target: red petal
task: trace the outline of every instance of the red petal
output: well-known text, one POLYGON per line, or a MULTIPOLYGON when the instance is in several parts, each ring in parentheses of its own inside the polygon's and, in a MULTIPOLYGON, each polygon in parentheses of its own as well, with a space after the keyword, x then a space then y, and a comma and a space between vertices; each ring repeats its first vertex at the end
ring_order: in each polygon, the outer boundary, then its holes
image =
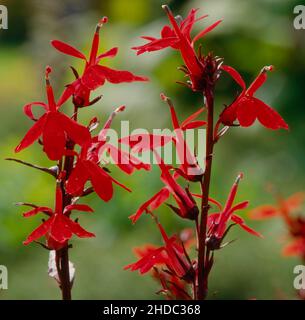
POLYGON ((80 80, 78 79, 73 82, 73 83, 68 85, 62 94, 57 103, 57 109, 62 105, 75 93, 76 87, 78 84, 80 80))
POLYGON ((140 274, 144 274, 151 270, 154 266, 165 263, 166 260, 164 259, 163 252, 166 249, 163 247, 161 247, 154 250, 152 250, 145 256, 136 262, 137 263, 130 264, 124 267, 125 271, 127 269, 131 269, 131 271, 134 271, 139 270, 140 274))
POLYGON ((95 191, 101 199, 105 201, 106 202, 110 200, 112 198, 113 194, 113 190, 112 181, 111 179, 106 173, 103 169, 96 164, 90 161, 85 161, 84 164, 87 169, 90 176, 90 180, 95 191))
POLYGON ((168 37, 160 39, 150 39, 149 38, 150 42, 144 45, 140 46, 132 47, 132 49, 137 51, 137 55, 143 54, 143 53, 147 52, 151 52, 161 50, 170 47, 176 47, 179 42, 179 41, 176 36, 170 36, 172 37, 168 37))
POLYGON ((54 218, 52 216, 51 218, 44 222, 30 234, 27 238, 23 243, 25 245, 27 245, 32 242, 35 241, 46 234, 49 230, 50 227, 53 222, 54 218))
POLYGON ((62 125, 60 121, 59 113, 52 112, 47 114, 48 115, 43 131, 43 140, 44 150, 51 161, 52 160, 59 160, 63 156, 65 148, 66 142, 66 137, 62 125))
MULTIPOLYGON (((210 202, 216 205, 220 210, 221 212, 222 208, 222 205, 218 201, 214 199, 209 197, 209 202, 210 202)), ((192 196, 199 198, 202 198, 202 195, 198 194, 193 194, 192 192, 192 196)))
POLYGON ((278 208, 274 206, 270 205, 263 205, 254 209, 249 212, 249 217, 252 219, 257 220, 266 219, 272 217, 281 215, 280 214, 280 212, 278 208))
POLYGON ((82 146, 83 145, 90 140, 91 137, 88 128, 80 124, 63 114, 60 114, 60 119, 58 119, 61 123, 63 128, 71 139, 76 143, 82 146))
POLYGON ((231 126, 232 124, 233 126, 235 119, 236 121, 237 115, 238 99, 237 99, 229 106, 225 108, 221 114, 220 113, 219 121, 225 125, 231 126))
POLYGON ((78 50, 70 45, 58 40, 54 40, 50 42, 54 48, 63 53, 78 58, 86 60, 86 57, 78 50))
POLYGON ((66 190, 69 194, 74 195, 80 195, 83 191, 85 183, 89 180, 89 175, 86 167, 84 166, 82 161, 78 161, 75 166, 67 182, 66 186, 66 190))
POLYGON ((90 90, 94 90, 101 86, 105 83, 105 78, 104 74, 101 74, 97 72, 95 66, 90 66, 92 67, 88 67, 81 78, 82 84, 90 90))
POLYGON ((242 77, 238 72, 238 71, 233 68, 234 67, 224 65, 220 68, 223 70, 227 72, 241 87, 244 91, 246 89, 246 85, 242 77))
POLYGON ((156 209, 163 203, 167 200, 170 195, 170 193, 168 189, 166 188, 162 188, 161 190, 150 199, 140 206, 140 207, 135 214, 131 215, 129 218, 131 219, 132 223, 135 223, 141 216, 145 211, 149 209, 152 211, 156 209))
POLYGON ((71 204, 73 205, 69 205, 65 207, 64 212, 64 213, 74 210, 85 212, 94 212, 94 211, 90 206, 83 204, 71 204))
POLYGON ((276 111, 260 100, 255 98, 252 98, 257 109, 257 117, 261 124, 267 128, 274 130, 276 130, 282 128, 288 130, 289 128, 288 124, 287 124, 284 120, 276 111))
POLYGON ((120 139, 119 142, 123 144, 129 145, 134 153, 140 153, 149 150, 153 150, 165 145, 171 141, 172 141, 172 137, 171 136, 161 135, 148 134, 144 133, 143 134, 139 133, 141 134, 137 134, 125 137, 120 139))
POLYGON ((54 221, 50 229, 50 237, 52 237, 52 238, 60 243, 62 243, 68 240, 72 237, 72 231, 70 230, 70 226, 67 221, 68 218, 61 213, 56 213, 54 216, 54 221))
POLYGON ((253 98, 243 97, 238 101, 237 106, 237 118, 239 122, 242 127, 248 127, 252 125, 256 119, 259 111, 257 105, 254 101, 253 98))
MULTIPOLYGON (((199 9, 191 9, 187 16, 182 22, 180 25, 181 30, 183 34, 189 38, 190 38, 190 34, 196 21, 196 14, 198 10, 199 9)), ((203 18, 202 16, 201 18, 203 18)))
POLYGON ((216 225, 218 222, 220 215, 219 213, 216 213, 208 215, 208 220, 207 224, 209 228, 210 228, 216 225))
POLYGON ((79 223, 77 223, 68 218, 69 217, 64 216, 64 221, 69 225, 71 232, 81 238, 89 238, 94 237, 96 236, 92 233, 87 231, 80 226, 79 223))
POLYGON ((242 210, 248 207, 249 203, 249 201, 246 201, 242 202, 238 204, 231 208, 231 210, 230 210, 232 213, 239 210, 242 210))
POLYGON ((129 158, 129 154, 126 152, 124 152, 116 147, 111 145, 105 145, 104 148, 103 147, 100 151, 101 153, 102 149, 107 149, 107 150, 109 153, 114 162, 114 164, 118 166, 122 171, 128 174, 134 173, 133 172, 135 168, 130 162, 129 158))
POLYGON ((287 245, 283 248, 283 255, 286 256, 299 256, 303 257, 304 256, 305 246, 305 242, 303 238, 297 238, 291 243, 287 245))
POLYGON ((46 114, 45 114, 31 127, 22 140, 19 145, 15 148, 15 152, 19 152, 24 149, 28 147, 36 141, 40 136, 45 125, 46 121, 46 114))
POLYGON ((231 220, 235 223, 241 226, 244 230, 253 235, 260 237, 262 237, 262 235, 249 227, 246 225, 244 220, 240 217, 236 215, 232 215, 231 220))
POLYGON ((196 129, 206 125, 208 123, 205 121, 196 120, 198 121, 193 121, 189 123, 184 126, 182 124, 181 128, 183 131, 192 129, 196 129))
POLYGON ((91 48, 89 61, 89 65, 93 65, 95 63, 99 46, 99 33, 100 27, 98 27, 95 32, 93 38, 91 48))
POLYGON ((288 209, 290 211, 298 209, 302 205, 305 200, 305 192, 299 192, 294 194, 287 199, 285 201, 285 205, 288 209))
POLYGON ((192 43, 195 43, 197 41, 201 38, 205 36, 206 34, 210 32, 219 25, 222 21, 223 20, 219 20, 217 21, 202 31, 193 38, 192 43))
POLYGON ((103 66, 97 65, 92 67, 100 76, 106 78, 106 80, 112 83, 116 84, 124 82, 144 81, 148 81, 148 78, 135 75, 128 71, 116 70, 103 66))
POLYGON ((118 52, 118 48, 116 47, 113 48, 104 53, 99 55, 96 60, 96 64, 98 64, 99 63, 101 59, 108 57, 108 58, 112 58, 116 56, 118 52))
POLYGON ((38 106, 43 107, 45 111, 48 111, 48 107, 45 103, 41 102, 33 102, 28 104, 23 107, 23 110, 26 116, 27 116, 32 120, 38 120, 34 117, 33 113, 32 108, 34 106, 38 106))
POLYGON ((45 207, 37 207, 33 209, 24 213, 23 212, 23 217, 30 217, 35 215, 39 213, 40 212, 46 212, 51 214, 52 212, 53 214, 53 210, 51 208, 45 207))
POLYGON ((263 85, 267 78, 267 71, 271 71, 273 70, 273 66, 267 66, 269 67, 264 67, 260 73, 250 86, 247 91, 247 94, 251 96, 253 96, 258 89, 263 85))
POLYGON ((205 108, 200 108, 200 109, 192 114, 186 119, 181 123, 181 127, 184 127, 190 123, 194 120, 204 111, 205 111, 205 108))

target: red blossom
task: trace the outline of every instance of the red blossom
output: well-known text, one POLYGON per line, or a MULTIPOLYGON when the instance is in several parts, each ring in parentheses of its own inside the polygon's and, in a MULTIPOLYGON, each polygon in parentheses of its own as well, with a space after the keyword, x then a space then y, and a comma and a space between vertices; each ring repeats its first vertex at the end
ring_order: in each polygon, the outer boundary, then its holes
POLYGON ((157 158, 158 164, 161 170, 161 175, 160 180, 166 185, 152 197, 140 206, 136 213, 129 217, 132 221, 134 223, 141 217, 143 213, 150 213, 155 210, 169 198, 170 194, 173 196, 178 206, 178 208, 170 204, 166 204, 181 218, 194 220, 198 215, 198 208, 195 201, 192 196, 188 189, 184 189, 180 186, 176 180, 177 174, 172 175, 169 171, 170 167, 164 164, 164 162, 160 156, 155 151, 155 155, 157 158))
POLYGON ((263 205, 256 208, 250 211, 249 214, 250 218, 256 220, 260 220, 267 219, 275 217, 281 217, 284 221, 288 229, 290 236, 293 240, 283 248, 283 254, 286 256, 301 256, 303 259, 305 256, 305 220, 303 216, 297 214, 301 208, 304 203, 305 199, 305 192, 298 192, 285 199, 280 196, 277 197, 277 205, 263 205))
POLYGON ((62 102, 68 99, 72 95, 75 104, 80 107, 88 106, 97 100, 90 101, 90 92, 103 85, 107 81, 114 84, 126 82, 143 81, 147 81, 149 80, 145 77, 135 75, 128 71, 112 69, 108 67, 99 65, 100 61, 105 58, 112 58, 116 56, 119 48, 113 48, 106 52, 98 55, 99 41, 99 33, 102 26, 108 21, 108 17, 103 17, 97 25, 93 38, 89 58, 88 60, 85 55, 77 49, 68 44, 58 40, 51 41, 52 46, 60 52, 83 60, 85 63, 84 71, 80 78, 77 74, 77 79, 67 87, 60 100, 62 102))
POLYGON ((161 94, 161 98, 168 103, 170 109, 173 129, 175 130, 175 135, 173 138, 179 158, 181 162, 181 169, 177 170, 182 176, 188 180, 193 181, 200 181, 204 172, 202 168, 198 165, 198 161, 194 155, 190 150, 183 136, 183 134, 186 130, 199 128, 206 125, 206 121, 196 120, 199 115, 204 111, 204 108, 199 109, 199 110, 192 114, 180 124, 173 104, 170 99, 163 94, 161 94))
POLYGON ((156 247, 152 245, 146 245, 143 249, 139 248, 135 250, 136 254, 140 257, 140 260, 132 264, 127 265, 124 269, 129 269, 132 271, 140 270, 138 271, 142 274, 149 272, 153 267, 162 266, 167 267, 170 272, 177 277, 182 278, 189 272, 192 267, 189 262, 185 255, 184 250, 182 246, 175 235, 169 238, 160 223, 156 223, 161 233, 163 239, 164 245, 160 247, 156 247))
MULTIPOLYGON (((243 176, 241 173, 237 178, 235 182, 232 187, 224 207, 221 206, 219 202, 218 202, 213 199, 209 198, 209 202, 214 203, 218 207, 219 211, 208 216, 208 242, 212 250, 213 249, 218 249, 220 246, 223 239, 228 231, 228 222, 231 221, 239 226, 249 233, 258 237, 262 237, 259 233, 255 231, 246 225, 244 220, 239 216, 235 214, 236 211, 244 209, 248 206, 248 200, 234 205, 234 201, 236 196, 239 183, 243 176)), ((203 197, 200 195, 193 195, 197 197, 203 197)))
POLYGON ((66 184, 66 189, 68 193, 75 196, 80 195, 83 193, 86 182, 90 181, 94 190, 102 200, 109 201, 113 195, 113 182, 130 192, 131 190, 126 187, 113 178, 105 169, 99 166, 101 160, 100 157, 104 150, 108 151, 114 160, 117 166, 126 173, 131 174, 134 170, 138 170, 142 169, 149 170, 150 166, 143 163, 128 153, 118 149, 118 148, 106 142, 107 132, 111 125, 114 116, 119 112, 123 111, 125 107, 121 106, 114 111, 106 122, 98 136, 92 138, 87 144, 83 146, 79 154, 73 154, 77 156, 77 160, 73 170, 66 184))
POLYGON ((231 105, 226 108, 225 109, 220 116, 220 122, 226 125, 230 126, 234 125, 234 121, 238 120, 240 125, 243 127, 249 127, 254 123, 256 119, 265 127, 274 130, 282 128, 288 130, 288 125, 276 111, 259 99, 253 96, 256 92, 265 82, 267 78, 267 71, 273 71, 273 66, 264 67, 258 76, 249 87, 247 90, 246 85, 240 74, 234 69, 228 66, 222 66, 222 69, 230 74, 235 81, 241 86, 242 92, 231 105))
POLYGON ((43 102, 34 102, 24 106, 24 113, 32 120, 36 121, 19 144, 15 149, 15 152, 19 152, 32 144, 42 136, 43 148, 50 160, 59 160, 64 154, 66 143, 69 138, 79 145, 83 145, 86 141, 90 140, 90 134, 87 128, 77 123, 64 114, 59 112, 58 110, 62 104, 55 102, 53 90, 50 84, 48 75, 52 70, 48 67, 46 70, 46 90, 48 101, 47 105, 43 102), (43 107, 45 113, 38 120, 34 117, 32 109, 33 106, 43 107))
POLYGON ((187 70, 186 72, 192 83, 192 89, 202 91, 204 84, 205 65, 203 56, 197 54, 194 47, 194 44, 217 26, 222 20, 217 21, 199 33, 191 40, 191 32, 195 23, 200 20, 208 16, 207 15, 196 18, 196 14, 198 10, 192 8, 186 18, 180 22, 176 20, 168 6, 164 5, 163 8, 167 14, 172 27, 165 25, 161 32, 161 38, 147 37, 141 37, 149 42, 144 45, 131 48, 136 50, 138 55, 147 52, 155 51, 170 47, 179 50, 186 66, 187 70))
POLYGON ((57 189, 56 209, 54 212, 51 208, 45 207, 37 207, 23 214, 24 217, 29 217, 37 214, 41 212, 47 215, 48 219, 43 221, 43 223, 31 233, 23 243, 27 245, 32 242, 37 240, 42 237, 45 236, 47 240, 47 248, 54 250, 58 250, 61 248, 66 246, 69 240, 73 234, 81 238, 86 238, 96 236, 94 234, 87 231, 80 226, 78 222, 72 220, 69 216, 72 210, 76 210, 88 212, 94 212, 89 206, 76 204, 67 206, 62 211, 61 204, 62 196, 61 191, 57 189))

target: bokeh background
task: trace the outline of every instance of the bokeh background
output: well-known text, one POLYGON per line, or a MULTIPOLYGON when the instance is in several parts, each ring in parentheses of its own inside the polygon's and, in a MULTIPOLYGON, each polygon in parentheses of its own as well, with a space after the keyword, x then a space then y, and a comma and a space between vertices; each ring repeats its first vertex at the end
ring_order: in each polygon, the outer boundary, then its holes
MULTIPOLYGON (((96 106, 83 112, 83 121, 97 114, 103 121, 115 106, 126 104, 128 109, 116 119, 115 127, 119 128, 119 120, 130 120, 132 128, 170 127, 170 119, 167 108, 158 98, 161 91, 173 98, 182 118, 201 105, 200 98, 174 82, 183 76, 175 69, 181 62, 179 55, 171 50, 136 57, 130 47, 142 43, 138 36, 145 35, 157 36, 166 19, 159 0, 94 0, 34 1, 2 0, 9 10, 9 30, 0 30, 0 120, 0 264, 7 266, 9 271, 9 289, 0 293, 0 299, 56 299, 61 296, 56 284, 47 274, 48 252, 35 245, 24 247, 22 243, 26 236, 39 222, 39 217, 27 220, 22 218, 22 209, 14 206, 14 202, 25 201, 52 206, 54 185, 52 178, 4 159, 13 155, 13 149, 31 124, 22 114, 22 106, 27 102, 44 99, 43 74, 45 65, 53 65, 52 81, 58 92, 73 79, 68 66, 80 67, 76 59, 58 54, 51 48, 49 41, 56 38, 66 41, 88 52, 95 24, 101 16, 107 15, 110 21, 101 31, 101 49, 120 46, 120 54, 109 65, 149 76, 151 81, 146 84, 105 85, 98 91, 105 96, 96 106)), ((168 1, 175 13, 186 14, 191 7, 200 7, 202 13, 209 13, 210 17, 203 21, 202 26, 224 17, 224 22, 204 40, 204 52, 212 51, 240 71, 248 82, 266 65, 273 64, 277 70, 271 76, 258 95, 278 110, 290 125, 290 132, 269 131, 258 124, 248 129, 233 129, 216 148, 212 187, 212 195, 219 200, 224 200, 237 173, 241 171, 246 175, 240 187, 238 198, 251 200, 251 207, 275 201, 268 191, 268 186, 272 185, 285 196, 304 189, 305 88, 305 30, 296 31, 293 27, 293 7, 303 1, 285 0, 261 0, 253 1, 231 0, 206 0, 202 1, 168 1)), ((129 177, 111 168, 119 179, 134 190, 131 195, 117 188, 114 199, 107 205, 93 195, 85 199, 95 210, 94 214, 81 216, 81 223, 89 230, 96 233, 96 239, 82 240, 74 239, 70 256, 76 267, 76 279, 72 297, 79 299, 159 299, 155 294, 160 286, 148 277, 122 270, 123 266, 135 260, 131 249, 146 242, 162 243, 159 234, 147 216, 133 227, 127 217, 161 186, 157 168, 151 173, 141 172, 129 177)), ((227 239, 238 239, 216 255, 216 263, 210 279, 210 299, 295 299, 293 267, 300 262, 297 258, 282 258, 280 251, 285 238, 285 229, 280 220, 248 223, 264 234, 265 239, 257 239, 235 228, 227 239)), ((225 76, 218 85, 217 106, 219 112, 224 104, 229 103, 238 88, 225 76)), ((34 146, 17 156, 27 161, 46 166, 52 165, 40 151, 39 146, 34 146)), ((184 227, 170 211, 162 209, 158 213, 168 232, 184 227)))

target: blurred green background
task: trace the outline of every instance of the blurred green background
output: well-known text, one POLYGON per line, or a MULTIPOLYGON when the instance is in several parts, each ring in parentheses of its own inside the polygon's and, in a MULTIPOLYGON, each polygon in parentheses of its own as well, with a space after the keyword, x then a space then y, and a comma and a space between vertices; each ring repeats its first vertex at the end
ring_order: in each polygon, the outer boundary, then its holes
MULTIPOLYGON (((21 217, 22 209, 14 206, 14 202, 23 201, 52 206, 54 183, 52 179, 40 173, 17 164, 6 162, 5 157, 14 156, 13 149, 31 124, 22 113, 24 103, 44 99, 43 82, 44 67, 48 64, 53 67, 52 82, 58 91, 73 78, 68 65, 78 66, 76 59, 58 54, 49 44, 50 39, 62 39, 85 51, 89 49, 95 24, 101 16, 107 15, 110 21, 101 31, 101 49, 120 46, 119 56, 108 63, 117 68, 126 69, 151 78, 148 84, 105 85, 96 94, 102 93, 104 97, 97 105, 83 112, 84 121, 97 114, 102 121, 117 105, 126 104, 128 109, 116 119, 115 127, 119 128, 119 120, 130 120, 132 128, 170 127, 170 119, 167 108, 158 98, 161 91, 172 97, 182 119, 201 105, 200 97, 175 83, 183 75, 175 69, 181 62, 179 55, 171 50, 137 56, 130 48, 141 43, 140 35, 157 36, 166 19, 159 0, 103 0, 26 1, 8 0, 0 3, 7 5, 9 14, 9 30, 0 30, 0 106, 1 110, 0 171, 1 190, 0 195, 0 264, 9 267, 9 289, 0 293, 0 299, 58 299, 60 295, 57 285, 47 274, 48 252, 35 245, 24 247, 22 243, 26 236, 39 222, 39 217, 27 220, 21 217)), ((191 7, 201 7, 201 13, 209 13, 210 17, 202 22, 202 26, 224 17, 223 23, 204 40, 204 53, 211 51, 225 58, 225 62, 237 68, 249 83, 264 65, 274 64, 276 71, 270 75, 266 85, 259 92, 259 96, 277 109, 290 125, 290 131, 269 131, 258 124, 248 129, 233 128, 216 148, 211 195, 220 200, 224 200, 236 175, 241 171, 246 173, 238 194, 238 200, 250 200, 251 208, 274 200, 266 190, 271 183, 286 196, 304 189, 305 87, 305 30, 297 31, 293 28, 293 8, 302 1, 284 0, 259 0, 255 1, 227 0, 181 1, 168 1, 175 13, 186 14, 191 7)), ((135 260, 131 248, 147 242, 159 244, 161 240, 158 232, 147 216, 134 227, 127 218, 139 205, 160 188, 158 168, 151 173, 141 172, 129 177, 111 168, 120 180, 134 190, 131 195, 117 188, 113 201, 106 204, 93 195, 85 199, 95 210, 95 214, 81 215, 81 223, 87 229, 96 233, 96 238, 85 240, 74 239, 70 258, 75 264, 77 273, 73 291, 74 299, 131 299, 160 298, 154 294, 160 286, 148 277, 122 270, 123 266, 135 260)), ((228 238, 238 240, 216 254, 216 263, 210 279, 210 299, 294 299, 293 268, 300 260, 283 258, 280 253, 286 229, 278 220, 249 224, 264 234, 265 239, 257 239, 235 228, 228 238)), ((227 76, 218 84, 217 103, 218 111, 232 100, 237 88, 227 76)), ((41 165, 52 166, 36 144, 17 157, 41 165)), ((183 228, 183 224, 170 212, 162 209, 159 214, 168 232, 183 228)))

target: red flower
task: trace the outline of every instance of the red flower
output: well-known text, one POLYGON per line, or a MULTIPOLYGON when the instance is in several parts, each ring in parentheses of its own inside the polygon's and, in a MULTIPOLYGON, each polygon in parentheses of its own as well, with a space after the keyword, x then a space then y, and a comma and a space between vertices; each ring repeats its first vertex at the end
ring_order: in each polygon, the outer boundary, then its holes
POLYGON ((172 194, 178 206, 178 207, 168 204, 171 209, 182 218, 194 220, 198 214, 198 208, 193 198, 188 189, 184 189, 176 182, 177 174, 173 176, 169 173, 170 168, 164 164, 163 160, 159 157, 157 153, 155 152, 161 171, 161 180, 166 186, 163 188, 151 198, 143 204, 140 207, 137 212, 129 217, 132 221, 134 223, 141 217, 144 212, 150 213, 156 209, 168 199, 170 194, 172 194))
POLYGON ((113 188, 112 183, 115 183, 130 192, 131 190, 126 187, 110 176, 104 169, 99 166, 100 160, 100 155, 105 149, 111 154, 115 161, 122 161, 124 157, 124 163, 116 162, 117 166, 130 175, 135 169, 142 169, 149 170, 150 166, 144 164, 134 157, 127 153, 119 150, 119 149, 106 142, 107 132, 115 115, 119 112, 123 111, 125 107, 123 106, 118 108, 114 111, 97 137, 93 137, 92 140, 82 147, 80 154, 73 154, 77 156, 77 161, 73 170, 67 182, 66 187, 67 192, 75 196, 83 194, 85 184, 89 179, 93 188, 100 198, 107 202, 113 197, 113 188))
POLYGON ((24 106, 24 113, 32 120, 36 121, 35 123, 27 133, 20 143, 15 149, 15 152, 19 152, 32 144, 42 136, 43 148, 50 160, 59 160, 63 156, 67 140, 69 138, 79 145, 83 145, 86 141, 90 140, 90 134, 87 128, 77 123, 64 114, 58 111, 62 103, 56 103, 54 97, 52 86, 50 84, 48 76, 51 71, 50 66, 46 70, 46 89, 48 101, 48 105, 43 102, 34 102, 24 106), (37 120, 34 116, 32 110, 32 106, 39 106, 44 108, 45 114, 37 120))
POLYGON ((282 253, 283 255, 288 257, 293 256, 299 256, 304 259, 305 257, 305 236, 301 237, 299 237, 295 238, 292 242, 288 244, 283 248, 282 253))
POLYGON ((297 192, 286 199, 282 199, 282 197, 278 197, 278 205, 263 205, 251 210, 249 214, 250 218, 256 220, 260 220, 275 217, 284 217, 286 222, 289 224, 291 223, 292 214, 298 210, 305 201, 305 192, 297 192))
POLYGON ((24 217, 29 217, 37 214, 41 212, 45 213, 48 217, 43 223, 30 234, 24 242, 24 245, 27 245, 32 242, 35 241, 44 236, 46 236, 47 242, 47 246, 49 249, 58 250, 63 247, 67 245, 68 240, 72 237, 73 234, 81 238, 94 237, 95 235, 83 229, 77 222, 72 220, 69 216, 72 210, 75 210, 87 212, 94 212, 89 206, 85 205, 78 205, 76 204, 68 206, 62 210, 61 205, 61 191, 57 188, 57 194, 56 209, 54 212, 51 208, 45 207, 37 207, 23 214, 24 217))
POLYGON ((198 161, 194 155, 190 150, 183 136, 183 131, 198 128, 206 125, 206 121, 196 120, 199 115, 204 111, 204 107, 200 109, 191 115, 185 120, 180 124, 173 104, 170 99, 163 94, 161 94, 161 98, 168 103, 170 109, 172 121, 173 128, 175 131, 175 137, 172 138, 174 142, 177 150, 178 156, 182 164, 180 169, 177 170, 182 176, 188 180, 193 181, 200 181, 204 172, 202 168, 198 165, 198 161))
POLYGON ((100 20, 97 26, 94 34, 89 59, 87 59, 85 55, 75 48, 70 45, 58 40, 51 41, 52 46, 59 51, 65 54, 81 59, 85 61, 85 67, 82 76, 77 78, 73 83, 68 86, 61 98, 60 101, 64 101, 69 98, 73 94, 74 102, 79 107, 87 106, 93 103, 95 100, 90 102, 90 92, 96 89, 104 84, 106 80, 109 82, 116 84, 124 82, 143 81, 147 81, 147 78, 135 75, 128 71, 115 70, 104 66, 99 65, 100 61, 105 58, 110 58, 115 57, 118 51, 118 48, 113 48, 106 52, 98 55, 99 39, 99 33, 101 26, 109 20, 105 17, 100 20))
POLYGON ((125 267, 125 270, 129 269, 133 271, 139 270, 140 274, 144 274, 151 270, 154 267, 158 266, 162 266, 167 267, 170 273, 180 278, 184 278, 186 274, 188 274, 192 267, 185 255, 184 249, 178 241, 177 237, 173 236, 169 238, 160 223, 157 223, 163 239, 164 245, 160 247, 156 247, 152 245, 147 245, 142 249, 136 249, 136 254, 141 257, 136 263, 130 264, 125 267))
POLYGON ((288 198, 284 199, 280 196, 278 196, 278 205, 263 205, 256 208, 250 211, 249 215, 252 219, 256 220, 260 220, 275 217, 282 217, 288 228, 291 237, 294 240, 283 248, 283 254, 286 256, 298 256, 305 257, 305 221, 304 217, 296 214, 300 209, 305 199, 305 192, 299 192, 292 195, 288 198))
POLYGON ((234 121, 238 120, 240 125, 244 127, 249 127, 254 123, 256 119, 264 126, 267 128, 275 130, 282 128, 288 130, 288 125, 278 113, 269 106, 259 99, 253 96, 259 88, 263 85, 267 78, 267 71, 273 71, 273 66, 264 67, 258 76, 253 82, 247 90, 246 85, 240 74, 234 69, 228 66, 222 66, 222 69, 230 74, 235 81, 241 86, 242 92, 234 102, 221 113, 219 121, 224 124, 230 126, 234 125, 234 121))
POLYGON ((190 34, 195 23, 207 16, 203 16, 197 19, 196 16, 197 10, 191 9, 187 17, 179 23, 173 15, 168 6, 164 5, 163 8, 166 12, 170 21, 172 28, 166 25, 161 32, 161 38, 159 39, 152 37, 141 37, 150 42, 144 45, 132 48, 137 51, 137 54, 141 54, 145 52, 157 51, 169 47, 179 50, 186 66, 188 74, 192 83, 192 89, 202 91, 203 85, 203 80, 205 71, 204 62, 204 57, 196 54, 194 47, 195 42, 206 35, 206 34, 214 29, 222 20, 219 20, 196 35, 192 40, 190 34))
MULTIPOLYGON (((230 192, 226 203, 224 208, 216 201, 210 198, 210 202, 214 203, 218 208, 220 212, 214 213, 209 215, 208 220, 208 244, 212 250, 219 249, 222 241, 229 229, 227 225, 230 219, 234 224, 237 224, 250 234, 261 237, 261 235, 246 225, 244 220, 240 217, 234 213, 239 210, 245 209, 248 205, 248 201, 246 201, 233 205, 237 192, 239 182, 244 175, 240 174, 233 185, 230 192)), ((201 195, 195 195, 193 196, 201 197, 201 195)))
POLYGON ((162 287, 163 288, 156 293, 165 295, 168 300, 193 300, 191 296, 189 295, 188 290, 188 284, 187 282, 180 279, 176 276, 169 274, 168 273, 161 270, 155 269, 154 268, 153 277, 160 281, 162 287))

